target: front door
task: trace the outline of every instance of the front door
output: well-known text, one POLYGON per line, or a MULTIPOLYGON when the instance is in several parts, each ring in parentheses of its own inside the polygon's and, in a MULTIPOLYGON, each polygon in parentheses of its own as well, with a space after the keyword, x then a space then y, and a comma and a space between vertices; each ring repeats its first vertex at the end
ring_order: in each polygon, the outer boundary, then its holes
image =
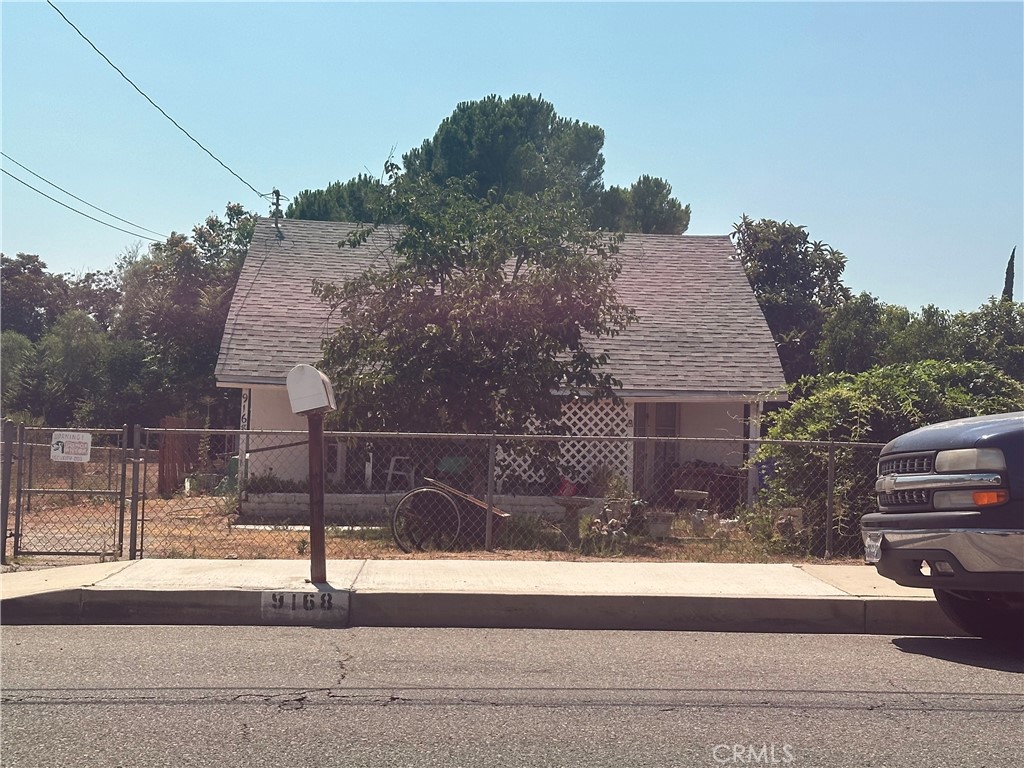
POLYGON ((660 502, 671 496, 670 479, 679 456, 677 443, 658 439, 679 437, 679 404, 671 402, 637 403, 635 417, 635 435, 653 438, 639 444, 635 453, 634 468, 634 491, 649 501, 660 502))

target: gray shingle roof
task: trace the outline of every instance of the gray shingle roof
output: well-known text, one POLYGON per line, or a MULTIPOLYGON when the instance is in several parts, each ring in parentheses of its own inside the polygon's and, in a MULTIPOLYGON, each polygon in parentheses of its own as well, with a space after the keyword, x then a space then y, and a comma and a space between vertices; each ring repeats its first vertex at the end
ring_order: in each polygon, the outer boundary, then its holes
MULTIPOLYGON (((621 299, 636 308, 640 320, 616 338, 601 342, 611 356, 610 369, 623 383, 623 394, 656 396, 715 395, 751 396, 783 390, 785 382, 774 342, 728 236, 631 235, 619 246, 623 269, 616 285, 621 299)), ((310 293, 313 279, 340 281, 387 259, 394 231, 380 229, 360 248, 337 247, 357 226, 353 224, 281 219, 279 233, 270 218, 259 220, 233 297, 215 374, 220 385, 284 384, 287 373, 297 363, 315 364, 320 356, 320 341, 333 331, 327 308, 310 293)))

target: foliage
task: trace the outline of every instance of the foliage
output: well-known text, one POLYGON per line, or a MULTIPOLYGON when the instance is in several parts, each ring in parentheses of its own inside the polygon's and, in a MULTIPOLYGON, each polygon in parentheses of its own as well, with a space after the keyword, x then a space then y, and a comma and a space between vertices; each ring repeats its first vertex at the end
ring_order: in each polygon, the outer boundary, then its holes
POLYGON ((176 234, 142 254, 138 248, 125 252, 114 270, 90 272, 79 275, 50 275, 38 256, 19 254, 16 259, 3 258, 4 315, 3 406, 6 412, 17 410, 54 427, 75 424, 116 427, 132 422, 155 425, 162 416, 184 411, 198 412, 211 396, 220 407, 216 423, 228 423, 225 394, 215 388, 213 372, 231 296, 256 219, 234 203, 228 206, 224 220, 212 215, 189 236, 176 234))
POLYGON ((841 282, 846 260, 842 253, 819 241, 811 241, 805 228, 790 223, 765 219, 755 222, 744 214, 731 233, 741 261, 776 342, 787 381, 793 383, 802 376, 814 374, 817 370, 812 354, 818 343, 828 310, 839 306, 851 297, 849 289, 841 282))
POLYGON ((615 240, 590 232, 585 217, 550 190, 535 197, 509 193, 500 201, 480 200, 458 179, 441 185, 400 174, 390 167, 389 210, 399 215, 404 225, 396 234, 394 263, 339 285, 318 283, 314 291, 331 306, 341 329, 323 345, 323 367, 335 383, 341 417, 348 427, 454 432, 521 431, 532 421, 550 428, 560 417, 562 400, 555 394, 608 397, 617 381, 604 370, 608 357, 592 352, 590 339, 616 335, 635 317, 616 297, 613 282, 619 271, 615 240))
MULTIPOLYGON (((604 158, 602 152, 604 133, 600 127, 559 116, 551 103, 531 95, 514 95, 506 99, 493 94, 481 100, 462 102, 439 126, 433 137, 403 155, 402 160, 408 179, 443 186, 451 179, 464 181, 464 188, 481 199, 500 202, 508 195, 524 194, 530 196, 554 191, 562 201, 572 202, 589 216, 592 228, 613 231, 677 234, 687 231, 691 209, 672 196, 672 187, 662 179, 643 174, 629 189, 615 186, 605 189, 603 179, 604 158)), ((286 210, 287 217, 304 219, 384 223, 397 223, 397 217, 382 213, 379 203, 388 186, 368 175, 362 174, 346 182, 336 181, 323 189, 300 192, 286 210)))
POLYGON ((879 357, 879 363, 883 365, 906 364, 930 359, 939 360, 955 360, 960 358, 952 328, 952 319, 950 313, 933 305, 926 305, 917 313, 900 306, 880 304, 881 339, 884 345, 879 357))
POLYGON ((2 375, 0 379, 0 403, 6 413, 12 396, 20 387, 22 365, 33 355, 34 349, 31 341, 24 335, 16 331, 4 330, 0 334, 0 371, 2 375))
POLYGON ((346 182, 337 181, 320 190, 305 190, 297 194, 286 210, 285 215, 290 218, 326 221, 344 221, 365 223, 376 222, 382 206, 385 187, 380 181, 367 174, 361 174, 346 182))
POLYGON ((121 295, 120 274, 114 270, 103 270, 74 275, 64 275, 63 278, 67 287, 67 309, 75 308, 88 314, 105 331, 111 328, 119 310, 121 295))
POLYGON ((975 312, 956 314, 952 320, 952 331, 955 341, 957 353, 965 360, 980 360, 990 363, 1018 381, 1024 381, 1024 302, 992 298, 975 312))
POLYGON ((9 398, 9 405, 15 410, 23 410, 41 416, 47 424, 60 425, 77 423, 76 414, 78 404, 103 388, 102 362, 106 354, 107 337, 98 324, 82 311, 73 309, 56 321, 30 352, 25 354, 18 370, 18 378, 9 398))
MULTIPOLYGON (((768 440, 883 443, 920 426, 956 418, 1024 409, 1024 385, 984 362, 956 363, 930 360, 912 364, 876 367, 859 374, 832 373, 803 379, 791 388, 792 407, 766 416, 768 440)), ((829 451, 834 452, 836 549, 859 547, 858 520, 873 507, 873 461, 878 454, 848 449, 813 448, 775 443, 764 443, 754 459, 768 475, 760 500, 770 508, 803 507, 811 541, 823 547, 829 451)))
POLYGON ((925 306, 917 314, 903 307, 882 303, 868 293, 862 293, 832 310, 823 324, 820 340, 812 355, 821 373, 859 373, 878 365, 906 364, 929 359, 943 360, 961 358, 961 352, 953 331, 951 314, 932 305, 925 306))
POLYGON ((859 373, 877 365, 907 364, 931 359, 976 361, 990 363, 1017 380, 1024 380, 1024 304, 1003 299, 991 299, 976 311, 951 314, 932 305, 926 306, 916 313, 901 307, 882 303, 864 292, 834 309, 823 324, 820 341, 814 352, 814 358, 821 372, 859 373))
POLYGON ((480 196, 496 195, 498 200, 515 193, 533 195, 556 188, 586 209, 595 205, 602 190, 604 131, 599 127, 560 117, 551 103, 531 95, 514 95, 506 99, 492 94, 485 99, 460 103, 451 115, 443 120, 433 137, 403 156, 403 166, 411 180, 428 180, 440 186, 450 179, 474 180, 480 196))
POLYGON ((1001 298, 1006 301, 1013 301, 1013 295, 1015 271, 1015 255, 1016 247, 1014 247, 1008 260, 1004 280, 1004 286, 1002 291, 1001 298))
POLYGON ((48 272, 45 263, 36 255, 20 253, 13 260, 2 255, 3 318, 4 330, 18 332, 36 343, 62 315, 73 309, 80 309, 98 322, 103 329, 108 329, 116 312, 120 296, 120 287, 114 270, 88 272, 78 275, 67 274, 57 275, 48 272))
POLYGON ((860 374, 827 374, 802 380, 791 388, 792 407, 767 416, 769 425, 766 436, 773 439, 822 440, 857 442, 885 442, 922 425, 957 418, 1016 410, 1024 408, 1024 385, 987 363, 977 361, 956 363, 945 361, 928 360, 912 364, 878 367, 860 374))
POLYGON ((19 253, 12 259, 0 254, 0 280, 3 298, 3 330, 17 332, 34 342, 39 340, 45 332, 63 312, 67 303, 67 283, 62 277, 48 273, 45 264, 38 255, 19 253))
POLYGON ((121 312, 115 324, 115 332, 119 337, 139 339, 145 351, 146 378, 168 402, 172 411, 198 413, 208 398, 214 398, 219 407, 215 422, 224 423, 227 418, 224 396, 215 386, 214 372, 220 341, 235 285, 257 217, 230 203, 223 220, 213 215, 192 229, 191 237, 174 232, 165 242, 153 245, 148 253, 123 265, 124 294, 121 312))
POLYGON ((643 174, 628 190, 613 185, 603 193, 592 215, 592 221, 595 227, 611 231, 637 232, 660 234, 682 234, 688 229, 691 212, 690 205, 683 206, 672 194, 672 186, 662 179, 643 174))
POLYGON ((820 340, 813 352, 813 357, 818 369, 823 372, 861 372, 879 364, 883 345, 882 306, 871 294, 863 293, 840 305, 823 323, 820 340))
POLYGON ((89 395, 76 405, 76 417, 80 424, 114 427, 124 424, 157 425, 161 418, 180 409, 172 391, 174 384, 149 360, 147 347, 141 340, 110 337, 102 361, 102 390, 89 395))

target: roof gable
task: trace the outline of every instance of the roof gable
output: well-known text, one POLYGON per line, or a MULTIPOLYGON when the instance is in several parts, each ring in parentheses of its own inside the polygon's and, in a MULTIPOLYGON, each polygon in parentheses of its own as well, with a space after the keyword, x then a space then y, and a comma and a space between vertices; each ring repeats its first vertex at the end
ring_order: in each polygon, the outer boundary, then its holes
MULTIPOLYGON (((629 235, 619 247, 623 269, 615 285, 623 302, 636 308, 639 320, 613 339, 602 339, 596 346, 611 354, 610 371, 623 382, 622 394, 679 396, 687 394, 751 396, 784 389, 785 383, 775 344, 728 236, 629 235)), ((328 308, 311 294, 314 279, 341 282, 391 258, 396 229, 380 228, 358 249, 339 245, 358 228, 356 224, 282 219, 276 228, 272 219, 259 220, 230 306, 216 370, 219 385, 284 384, 288 370, 298 363, 315 363, 320 357, 320 343, 334 331, 328 308)))

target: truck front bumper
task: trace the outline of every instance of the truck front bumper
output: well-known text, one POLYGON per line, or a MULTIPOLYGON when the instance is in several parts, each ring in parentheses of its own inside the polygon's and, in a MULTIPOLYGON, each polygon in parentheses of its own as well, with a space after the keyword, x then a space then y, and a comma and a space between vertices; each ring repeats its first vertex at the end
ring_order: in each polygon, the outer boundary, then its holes
POLYGON ((862 531, 867 562, 874 562, 880 574, 904 586, 951 590, 1024 592, 1024 531, 1017 529, 892 529, 864 527, 862 531))

